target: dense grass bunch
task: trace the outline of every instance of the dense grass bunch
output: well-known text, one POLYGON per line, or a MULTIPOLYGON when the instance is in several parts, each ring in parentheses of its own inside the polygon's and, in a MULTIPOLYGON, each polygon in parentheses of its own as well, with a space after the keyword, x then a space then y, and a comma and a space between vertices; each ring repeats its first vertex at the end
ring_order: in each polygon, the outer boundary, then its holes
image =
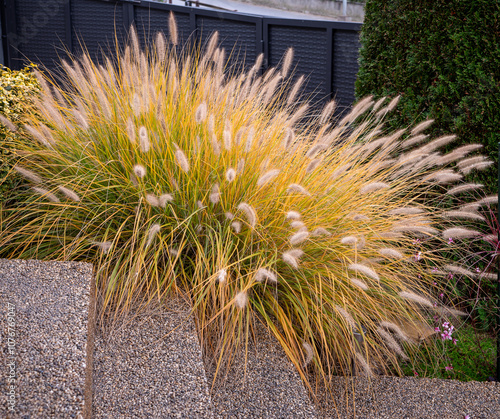
POLYGON ((9 213, 1 243, 11 256, 87 260, 95 263, 97 282, 107 308, 117 313, 127 309, 135 299, 164 301, 173 292, 183 292, 191 299, 205 349, 223 365, 238 346, 246 343, 256 322, 263 322, 277 338, 304 379, 309 369, 323 375, 353 372, 353 367, 364 373, 385 372, 406 355, 403 348, 426 333, 422 325, 428 310, 452 315, 454 310, 441 307, 429 294, 435 277, 447 264, 435 252, 446 241, 454 218, 472 211, 445 215, 432 206, 442 198, 446 185, 457 182, 462 176, 445 166, 473 151, 476 147, 462 148, 442 157, 438 150, 454 138, 445 137, 429 142, 422 132, 429 123, 417 126, 402 140, 405 130, 384 134, 381 119, 396 106, 397 98, 386 104, 365 98, 333 126, 333 101, 313 116, 297 98, 303 78, 291 87, 286 82, 293 56, 292 50, 285 55, 282 67, 260 75, 262 55, 248 71, 229 72, 225 67, 225 51, 217 47, 216 33, 203 49, 178 53, 176 30, 171 24, 171 47, 160 32, 152 48, 143 53, 133 30, 130 44, 117 58, 102 65, 93 64, 88 56, 65 64, 66 88, 61 90, 39 75, 43 93, 37 104, 39 113, 24 130, 33 141, 22 150, 23 161, 15 168, 31 185, 20 206, 9 213))

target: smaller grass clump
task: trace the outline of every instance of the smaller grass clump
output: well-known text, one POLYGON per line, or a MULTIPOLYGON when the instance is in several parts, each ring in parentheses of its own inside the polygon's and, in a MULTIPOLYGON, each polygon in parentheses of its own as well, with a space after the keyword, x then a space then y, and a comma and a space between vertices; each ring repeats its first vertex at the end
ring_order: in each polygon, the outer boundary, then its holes
MULTIPOLYGON (((331 374, 380 374, 399 369, 399 360, 408 358, 405 349, 430 332, 425 320, 430 311, 449 317, 460 314, 434 300, 431 291, 434 280, 449 264, 439 253, 460 216, 443 213, 438 204, 444 194, 456 194, 472 186, 456 186, 462 176, 451 166, 478 147, 472 145, 442 156, 439 149, 455 139, 450 135, 430 141, 423 132, 430 122, 391 133, 384 132, 382 120, 396 105, 397 98, 388 103, 365 98, 334 125, 334 102, 314 114, 299 96, 303 76, 293 86, 287 82, 294 51, 287 51, 282 66, 261 74, 262 55, 248 71, 226 69, 225 51, 218 47, 216 33, 203 48, 182 50, 178 45, 174 19, 170 19, 170 44, 160 32, 151 48, 142 52, 133 28, 129 45, 99 66, 87 56, 64 63, 65 85, 60 87, 37 72, 43 91, 23 132, 30 142, 18 144, 21 160, 15 168, 32 188, 18 193, 18 206, 8 211, 0 246, 9 257, 89 261, 95 264, 96 280, 107 313, 122 313, 136 302, 167 301, 171 293, 182 293, 191 299, 205 353, 213 355, 219 368, 227 365, 234 351, 247 344, 256 322, 262 322, 275 336, 305 381, 313 371, 326 381, 331 374)), ((460 237, 475 236, 475 231, 461 228, 460 237)))

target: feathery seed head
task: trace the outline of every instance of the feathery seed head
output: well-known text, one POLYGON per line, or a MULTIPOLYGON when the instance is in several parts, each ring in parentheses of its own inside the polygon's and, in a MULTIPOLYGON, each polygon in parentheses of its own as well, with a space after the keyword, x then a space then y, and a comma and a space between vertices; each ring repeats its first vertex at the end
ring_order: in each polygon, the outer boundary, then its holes
POLYGON ((237 169, 236 170, 237 174, 239 174, 243 172, 245 165, 245 158, 244 160, 243 158, 238 161, 237 169))
POLYGON ((434 306, 431 301, 419 295, 412 292, 406 291, 402 291, 398 294, 401 298, 409 300, 424 306, 430 307, 434 307, 434 306))
POLYGON ((173 45, 177 46, 178 44, 178 35, 177 24, 173 13, 171 10, 169 17, 169 26, 170 40, 173 45))
POLYGON ((296 220, 294 222, 293 220, 290 224, 293 229, 301 229, 305 227, 305 225, 302 221, 296 220))
POLYGON ((140 147, 142 152, 147 153, 150 149, 150 143, 149 141, 147 129, 143 126, 142 125, 139 129, 139 137, 140 147))
POLYGON ((351 315, 343 308, 337 305, 334 305, 335 310, 339 313, 346 322, 355 330, 357 330, 357 326, 356 323, 351 315))
POLYGON ((389 211, 388 214, 391 215, 407 215, 420 214, 424 212, 422 209, 415 207, 399 207, 401 208, 396 208, 389 211))
POLYGON ((312 361, 314 357, 314 353, 313 348, 309 343, 303 342, 302 345, 306 353, 305 361, 304 362, 303 367, 305 367, 312 361))
POLYGON ((284 252, 282 255, 282 260, 287 264, 293 268, 297 270, 299 266, 299 262, 297 257, 289 251, 288 252, 284 252))
POLYGON ((139 164, 135 164, 133 168, 135 176, 140 179, 144 177, 146 175, 146 171, 145 167, 139 164))
POLYGON ((332 115, 336 108, 336 103, 333 99, 324 107, 319 119, 318 122, 319 125, 323 125, 329 121, 332 115))
POLYGON ((386 184, 388 183, 381 182, 375 182, 365 185, 360 189, 360 193, 364 194, 376 191, 387 188, 389 188, 390 185, 386 184))
POLYGON ((186 156, 183 151, 179 148, 175 151, 175 156, 177 163, 182 170, 186 173, 188 173, 190 168, 188 160, 186 156))
POLYGON ((219 184, 217 183, 212 186, 212 188, 211 193, 209 197, 210 201, 212 204, 216 204, 219 202, 220 198, 220 193, 219 184))
POLYGON ((172 202, 174 198, 171 194, 167 193, 161 195, 158 200, 159 202, 159 206, 162 208, 166 208, 166 206, 168 202, 172 202))
POLYGON ((156 223, 153 223, 148 230, 147 234, 147 238, 146 247, 149 247, 152 242, 157 234, 158 234, 161 228, 160 224, 156 223))
POLYGON ((230 182, 234 181, 234 180, 236 177, 236 172, 233 168, 229 168, 226 172, 225 176, 227 181, 230 182))
POLYGON ((241 232, 241 226, 242 228, 241 222, 237 221, 233 221, 231 224, 231 226, 237 235, 238 234, 241 232))
POLYGON ((246 291, 240 291, 236 296, 234 301, 237 308, 242 309, 244 309, 246 306, 248 302, 248 296, 246 291))
POLYGON ((228 130, 224 130, 223 133, 223 140, 224 148, 229 151, 232 147, 232 136, 230 131, 228 130))
POLYGON ((242 211, 245 215, 247 219, 248 222, 252 228, 254 228, 257 222, 257 215, 253 207, 245 202, 241 202, 237 207, 237 209, 242 211))
POLYGON ((202 102, 197 108, 195 114, 195 121, 199 124, 203 122, 206 119, 207 115, 207 106, 205 102, 202 102))
POLYGON ((92 242, 92 244, 97 246, 102 252, 102 253, 107 254, 111 248, 113 243, 114 242, 108 241, 104 241, 106 242, 92 242))
POLYGON ((154 207, 158 207, 160 206, 160 202, 158 198, 155 194, 149 193, 147 194, 146 195, 146 200, 150 205, 154 207))
POLYGON ((328 145, 327 144, 319 143, 311 147, 306 154, 307 157, 310 158, 314 158, 318 153, 327 149, 328 147, 328 145))
POLYGON ((290 184, 287 189, 287 193, 296 193, 304 195, 310 196, 310 194, 305 188, 298 184, 290 184))
POLYGON ((448 218, 453 218, 470 220, 479 221, 486 221, 485 217, 480 214, 472 212, 463 211, 459 211, 458 210, 454 211, 448 211, 443 213, 443 217, 448 218))
POLYGON ((259 268, 256 273, 255 277, 255 281, 258 282, 262 282, 267 280, 269 282, 276 283, 278 282, 276 273, 264 268, 259 268))
POLYGON ((221 152, 220 145, 214 133, 211 137, 211 143, 213 151, 216 156, 219 156, 221 152))
POLYGON ((386 257, 394 259, 402 259, 405 257, 400 252, 394 249, 390 248, 383 248, 378 250, 380 254, 381 254, 386 257))
POLYGON ((218 272, 217 277, 217 279, 219 283, 224 283, 226 281, 227 275, 227 271, 226 269, 222 269, 218 272))
POLYGON ((80 201, 80 197, 72 190, 66 187, 60 186, 59 184, 58 188, 67 198, 73 201, 78 202, 80 201))
POLYGON ((363 282, 357 279, 353 278, 349 278, 349 281, 355 286, 361 289, 367 291, 369 287, 363 282))
POLYGON ((289 149, 290 147, 293 143, 295 139, 295 135, 293 130, 291 128, 287 128, 286 130, 283 144, 285 149, 289 149))
POLYGON ((18 165, 17 164, 14 168, 17 172, 25 178, 35 183, 42 183, 42 179, 36 174, 33 172, 18 165))
POLYGON ((408 336, 404 333, 400 327, 394 323, 387 321, 384 321, 380 322, 380 327, 390 331, 394 333, 401 341, 405 341, 407 342, 411 341, 408 336))
POLYGON ((329 231, 324 228, 320 227, 318 227, 312 231, 312 236, 330 236, 332 235, 329 231))
POLYGON ((376 331, 383 339, 388 346, 390 348, 404 360, 408 360, 409 359, 400 346, 396 341, 390 334, 380 327, 379 326, 376 330, 376 331))
POLYGON ((230 212, 225 212, 225 216, 227 220, 233 220, 234 218, 234 214, 230 212))
POLYGON ((357 362, 361 367, 363 370, 364 374, 368 377, 372 377, 375 375, 374 374, 368 363, 365 359, 359 352, 355 352, 355 357, 357 362))
POLYGON ((289 220, 299 220, 301 217, 300 213, 296 211, 289 211, 286 215, 286 219, 289 220))
POLYGON ((415 136, 419 134, 429 127, 435 122, 433 121, 435 120, 431 119, 422 122, 416 125, 411 131, 411 135, 415 136))
POLYGON ((474 170, 483 170, 491 166, 495 162, 488 160, 484 160, 486 161, 479 162, 472 164, 471 164, 460 169, 461 171, 464 175, 468 175, 470 173, 474 170))
POLYGON ((456 239, 469 238, 479 237, 482 234, 478 231, 473 230, 464 228, 454 227, 455 228, 450 228, 443 231, 442 235, 444 239, 448 239, 451 238, 456 239))
POLYGON ((372 269, 365 265, 363 265, 359 263, 356 263, 348 265, 348 269, 353 271, 357 273, 360 273, 366 276, 375 280, 379 281, 380 279, 379 275, 372 269))
POLYGON ((469 277, 470 278, 474 278, 478 275, 476 273, 468 270, 462 267, 456 265, 448 264, 443 267, 445 270, 453 273, 469 277))
POLYGON ((321 159, 314 159, 316 160, 312 160, 308 165, 306 169, 306 173, 310 173, 314 171, 320 164, 321 163, 321 159))
POLYGON ((259 178, 257 182, 257 186, 260 187, 264 185, 276 177, 280 172, 280 170, 278 169, 274 169, 267 172, 259 178))
POLYGON ((294 53, 293 48, 289 47, 286 52, 283 60, 283 64, 281 73, 283 78, 286 78, 290 70, 293 59, 294 53))
POLYGON ((0 114, 0 123, 1 123, 7 127, 10 131, 15 132, 17 131, 17 127, 6 117, 5 116, 0 114))
POLYGON ((31 188, 33 191, 39 194, 44 196, 52 202, 57 203, 61 202, 60 201, 58 197, 44 188, 38 187, 37 188, 36 186, 31 188))
POLYGON ((290 244, 293 245, 297 245, 301 243, 306 240, 309 236, 309 232, 305 231, 301 231, 296 233, 290 237, 290 244))

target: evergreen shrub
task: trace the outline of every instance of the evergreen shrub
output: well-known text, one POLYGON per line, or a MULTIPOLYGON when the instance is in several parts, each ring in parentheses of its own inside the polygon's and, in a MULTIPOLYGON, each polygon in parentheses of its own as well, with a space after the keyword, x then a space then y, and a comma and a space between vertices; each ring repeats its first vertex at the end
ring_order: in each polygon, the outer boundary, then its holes
MULTIPOLYGON (((462 144, 479 143, 485 147, 483 151, 496 163, 500 130, 500 8, 499 3, 486 0, 423 0, 418 2, 406 0, 369 0, 366 4, 366 14, 361 36, 360 68, 356 85, 356 95, 361 98, 371 93, 377 97, 403 95, 392 121, 394 127, 406 126, 428 119, 437 120, 429 134, 436 135, 453 132, 462 144)), ((497 188, 497 165, 493 164, 484 171, 468 175, 470 180, 484 183, 488 192, 493 193, 497 188)))

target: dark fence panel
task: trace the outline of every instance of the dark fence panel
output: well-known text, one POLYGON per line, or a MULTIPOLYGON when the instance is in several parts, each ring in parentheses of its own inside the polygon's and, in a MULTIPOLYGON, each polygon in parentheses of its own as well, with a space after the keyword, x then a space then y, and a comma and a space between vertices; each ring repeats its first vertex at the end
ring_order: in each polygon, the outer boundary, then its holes
MULTIPOLYGON (((172 9, 169 5, 150 2, 144 2, 139 6, 134 6, 134 18, 139 38, 144 48, 146 40, 151 41, 157 32, 162 31, 167 34, 169 33, 169 16, 172 9)), ((193 32, 191 20, 191 15, 188 8, 183 7, 179 7, 174 10, 178 30, 179 42, 181 45, 187 43, 193 32)))
POLYGON ((93 59, 99 59, 101 56, 101 52, 115 51, 115 32, 120 44, 123 44, 123 38, 125 34, 126 22, 124 22, 124 6, 119 2, 105 2, 98 0, 71 0, 70 5, 71 11, 72 33, 72 52, 78 55, 82 50, 82 44, 86 48, 93 59))
POLYGON ((354 86, 358 69, 358 58, 360 45, 359 38, 359 33, 353 31, 339 30, 335 30, 333 38, 333 76, 331 89, 336 96, 339 106, 344 107, 350 106, 355 101, 354 90, 354 86))
POLYGON ((10 27, 15 19, 16 34, 8 34, 9 51, 12 56, 9 64, 15 68, 21 67, 23 62, 30 61, 52 67, 60 60, 58 55, 64 54, 64 46, 67 40, 68 2, 63 0, 49 2, 26 0, 17 0, 11 7, 12 13, 7 19, 10 27))
POLYGON ((121 46, 131 23, 135 23, 142 45, 147 44, 158 31, 168 32, 169 12, 174 11, 176 18, 181 46, 191 41, 205 43, 214 31, 218 31, 221 46, 225 48, 230 65, 243 64, 248 68, 260 53, 264 53, 264 69, 278 65, 288 47, 294 47, 294 79, 303 74, 307 77, 304 93, 313 100, 321 102, 335 97, 341 110, 351 105, 354 100, 354 84, 358 68, 359 34, 361 27, 359 23, 287 19, 272 18, 173 5, 148 1, 130 0, 6 0, 5 13, 7 44, 7 64, 12 68, 20 68, 27 60, 42 64, 50 70, 56 69, 59 59, 66 56, 64 48, 77 55, 81 50, 81 44, 85 45, 92 58, 99 60, 102 52, 115 51, 115 33, 121 46))
POLYGON ((315 100, 321 100, 330 97, 330 90, 327 66, 327 52, 331 47, 331 42, 328 42, 328 32, 326 27, 317 27, 297 26, 292 23, 282 22, 266 22, 264 26, 264 30, 267 37, 267 52, 266 56, 269 67, 274 67, 280 64, 285 53, 289 47, 293 47, 294 51, 293 70, 293 80, 298 79, 303 73, 307 78, 304 84, 304 94, 315 100))

